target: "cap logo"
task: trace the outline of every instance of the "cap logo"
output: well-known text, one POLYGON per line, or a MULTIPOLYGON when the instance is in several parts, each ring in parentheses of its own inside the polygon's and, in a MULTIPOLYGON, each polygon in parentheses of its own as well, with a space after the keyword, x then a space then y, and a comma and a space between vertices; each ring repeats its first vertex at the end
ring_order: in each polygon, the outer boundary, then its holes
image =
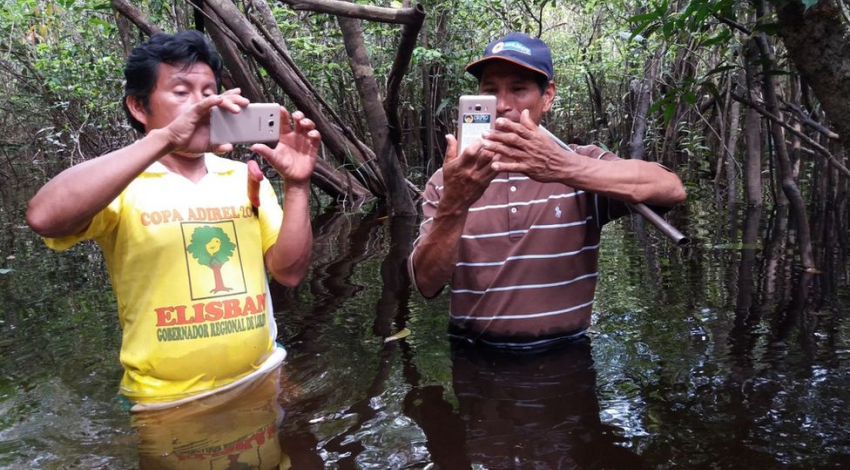
POLYGON ((531 51, 530 48, 517 41, 508 41, 506 42, 500 42, 495 45, 492 50, 492 54, 496 54, 504 50, 507 51, 513 51, 521 53, 525 55, 531 55, 531 51))

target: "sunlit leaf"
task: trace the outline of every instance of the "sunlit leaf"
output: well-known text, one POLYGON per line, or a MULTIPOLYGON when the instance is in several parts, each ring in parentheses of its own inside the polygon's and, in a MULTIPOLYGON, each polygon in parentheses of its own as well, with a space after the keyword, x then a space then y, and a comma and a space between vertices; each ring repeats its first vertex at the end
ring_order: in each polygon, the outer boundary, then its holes
POLYGON ((385 343, 402 339, 410 335, 411 331, 407 328, 403 329, 397 333, 391 336, 384 338, 384 343, 385 343))

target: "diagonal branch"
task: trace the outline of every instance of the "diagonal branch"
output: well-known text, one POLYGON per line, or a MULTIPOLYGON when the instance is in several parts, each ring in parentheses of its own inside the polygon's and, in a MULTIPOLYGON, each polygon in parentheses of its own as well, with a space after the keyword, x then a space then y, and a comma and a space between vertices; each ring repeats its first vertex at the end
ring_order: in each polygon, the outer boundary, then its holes
POLYGON ((770 120, 779 124, 789 132, 797 136, 802 140, 817 150, 820 154, 826 158, 828 163, 847 177, 850 177, 850 170, 835 159, 831 152, 805 134, 799 131, 765 109, 763 107, 736 93, 732 93, 732 98, 753 109, 763 116, 770 120))
POLYGON ((136 25, 142 31, 149 36, 163 31, 159 27, 147 20, 146 17, 136 6, 125 0, 109 0, 115 10, 117 11, 136 25))

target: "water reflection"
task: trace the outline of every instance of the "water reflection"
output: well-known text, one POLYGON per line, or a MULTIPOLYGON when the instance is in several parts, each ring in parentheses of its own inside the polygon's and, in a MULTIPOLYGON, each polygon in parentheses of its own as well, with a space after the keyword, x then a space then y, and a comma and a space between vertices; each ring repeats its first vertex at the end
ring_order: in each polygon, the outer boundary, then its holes
POLYGON ((139 430, 139 469, 144 470, 198 469, 254 469, 258 470, 290 468, 288 456, 282 455, 277 431, 284 413, 278 404, 280 374, 279 369, 243 387, 188 403, 171 409, 141 412, 133 416, 132 425, 139 430))
POLYGON ((593 365, 590 340, 583 339, 556 350, 534 355, 507 354, 456 344, 452 347, 453 386, 459 402, 460 419, 465 429, 465 452, 471 462, 482 464, 489 469, 642 468, 642 461, 622 444, 621 430, 601 423, 599 403, 596 392, 596 372, 593 365))

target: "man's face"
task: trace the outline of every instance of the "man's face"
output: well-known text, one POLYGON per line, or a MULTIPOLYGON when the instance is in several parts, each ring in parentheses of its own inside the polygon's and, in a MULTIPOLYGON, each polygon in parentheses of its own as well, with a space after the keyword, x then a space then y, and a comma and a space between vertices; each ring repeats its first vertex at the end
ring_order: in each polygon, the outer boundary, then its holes
POLYGON ((518 123, 523 109, 528 109, 532 120, 537 124, 539 124, 543 114, 551 108, 555 93, 555 85, 550 80, 542 95, 536 79, 538 74, 526 68, 505 60, 491 60, 484 66, 479 84, 479 93, 485 95, 495 95, 497 99, 497 117, 503 117, 518 123))
MULTIPOLYGON (((162 63, 158 66, 157 80, 149 98, 149 110, 142 110, 141 117, 138 112, 133 115, 144 125, 146 132, 166 127, 183 112, 196 103, 206 97, 217 93, 216 80, 212 70, 206 63, 196 63, 187 67, 182 64, 171 65, 162 63)), ((208 117, 206 127, 208 133, 208 117)))

